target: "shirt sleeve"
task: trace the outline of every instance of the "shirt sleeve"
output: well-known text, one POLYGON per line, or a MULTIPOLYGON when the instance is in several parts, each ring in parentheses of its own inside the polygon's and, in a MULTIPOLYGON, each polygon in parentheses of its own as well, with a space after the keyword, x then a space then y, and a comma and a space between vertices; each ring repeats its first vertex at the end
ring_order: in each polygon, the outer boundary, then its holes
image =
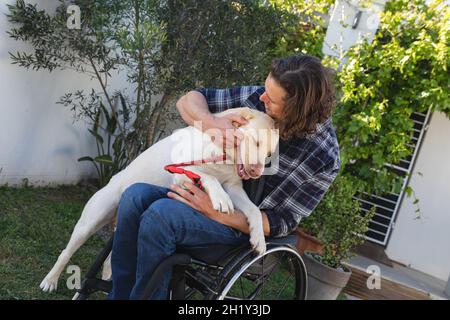
POLYGON ((252 105, 246 102, 250 95, 262 87, 254 86, 242 86, 238 87, 234 87, 225 89, 221 89, 199 88, 194 91, 200 92, 205 98, 207 102, 209 109, 210 113, 219 113, 231 108, 235 108, 247 106, 252 108, 252 105))
POLYGON ((308 217, 318 204, 334 180, 339 170, 339 165, 337 164, 332 165, 303 182, 294 193, 288 196, 276 207, 272 209, 262 209, 262 211, 266 212, 270 228, 270 237, 282 237, 286 236, 295 230, 303 217, 308 217))

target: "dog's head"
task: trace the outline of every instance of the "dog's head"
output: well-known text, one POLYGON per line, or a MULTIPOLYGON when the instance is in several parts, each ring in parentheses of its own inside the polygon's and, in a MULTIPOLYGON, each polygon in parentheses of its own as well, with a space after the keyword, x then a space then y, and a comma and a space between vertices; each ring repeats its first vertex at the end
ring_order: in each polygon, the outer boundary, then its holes
POLYGON ((268 157, 275 152, 278 144, 279 138, 278 132, 275 128, 274 120, 266 114, 257 110, 245 107, 226 110, 226 112, 236 112, 249 121, 244 125, 240 125, 233 123, 243 134, 243 139, 237 148, 235 156, 237 174, 243 179, 257 179, 262 175, 268 157))

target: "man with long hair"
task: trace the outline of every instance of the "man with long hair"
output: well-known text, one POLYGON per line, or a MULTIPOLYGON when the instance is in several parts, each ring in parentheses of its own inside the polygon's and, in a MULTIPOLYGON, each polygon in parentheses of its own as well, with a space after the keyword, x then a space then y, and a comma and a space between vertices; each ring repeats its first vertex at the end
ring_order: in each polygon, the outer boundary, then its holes
MULTIPOLYGON (((298 55, 280 59, 275 59, 263 86, 248 86, 219 89, 200 88, 189 92, 178 100, 177 107, 183 119, 191 126, 197 121, 202 121, 202 130, 215 129, 217 139, 227 144, 239 144, 241 136, 232 123, 246 124, 246 120, 237 113, 218 118, 214 114, 231 108, 248 107, 265 112, 274 119, 280 134, 278 168, 276 173, 265 177, 260 198, 255 200, 262 214, 264 234, 271 237, 283 237, 294 231, 303 217, 307 217, 315 208, 335 178, 340 168, 339 147, 331 121, 332 110, 335 103, 335 93, 330 70, 323 66, 319 59, 306 55, 298 55)), ((134 184, 124 191, 119 205, 117 226, 112 254, 113 289, 109 298, 118 299, 136 299, 140 297, 153 271, 162 260, 173 253, 178 245, 192 246, 218 243, 237 245, 249 240, 249 225, 243 213, 237 210, 232 214, 222 214, 214 209, 207 194, 191 184, 187 184, 188 191, 178 186, 169 189, 147 184, 134 184)), ((167 299, 170 275, 169 270, 152 299, 167 299)))

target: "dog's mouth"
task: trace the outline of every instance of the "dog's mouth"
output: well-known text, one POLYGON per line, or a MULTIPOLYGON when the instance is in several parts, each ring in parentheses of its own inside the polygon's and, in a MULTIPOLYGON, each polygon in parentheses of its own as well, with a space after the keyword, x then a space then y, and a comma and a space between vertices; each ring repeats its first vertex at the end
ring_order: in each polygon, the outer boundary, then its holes
POLYGON ((256 179, 260 177, 260 175, 253 175, 247 171, 243 163, 241 156, 240 148, 238 146, 236 149, 236 156, 237 154, 236 161, 236 171, 239 177, 244 180, 252 179, 256 179))
POLYGON ((236 168, 237 172, 238 175, 241 179, 246 180, 250 179, 250 176, 246 171, 243 164, 236 164, 236 168))

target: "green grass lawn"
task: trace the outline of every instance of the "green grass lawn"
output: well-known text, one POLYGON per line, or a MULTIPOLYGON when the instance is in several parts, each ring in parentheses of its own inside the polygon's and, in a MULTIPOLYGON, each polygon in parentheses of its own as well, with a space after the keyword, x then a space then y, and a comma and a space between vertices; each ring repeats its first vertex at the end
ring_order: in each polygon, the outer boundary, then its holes
MULTIPOLYGON (((49 294, 40 291, 39 284, 54 264, 58 256, 65 246, 86 202, 95 191, 91 188, 78 186, 61 186, 56 188, 20 188, 0 187, 0 299, 71 299, 76 291, 67 289, 66 281, 71 274, 63 272, 60 278, 57 291, 49 294)), ((74 255, 68 265, 78 265, 82 273, 82 278, 106 242, 99 235, 95 235, 74 255)), ((105 299, 105 294, 97 293, 90 298, 99 299, 105 299)), ((337 300, 346 300, 345 295, 341 294, 337 300)))
MULTIPOLYGON (((75 291, 67 289, 66 280, 71 275, 63 271, 58 284, 58 290, 52 294, 41 292, 39 284, 54 264, 59 254, 67 243, 74 226, 80 215, 84 204, 95 191, 91 188, 76 186, 62 186, 55 188, 20 188, 0 187, 0 299, 71 299, 75 291)), ((71 258, 69 265, 79 265, 83 277, 85 273, 106 241, 96 234, 71 258)), ((105 298, 104 294, 96 294, 96 298, 105 298)))

